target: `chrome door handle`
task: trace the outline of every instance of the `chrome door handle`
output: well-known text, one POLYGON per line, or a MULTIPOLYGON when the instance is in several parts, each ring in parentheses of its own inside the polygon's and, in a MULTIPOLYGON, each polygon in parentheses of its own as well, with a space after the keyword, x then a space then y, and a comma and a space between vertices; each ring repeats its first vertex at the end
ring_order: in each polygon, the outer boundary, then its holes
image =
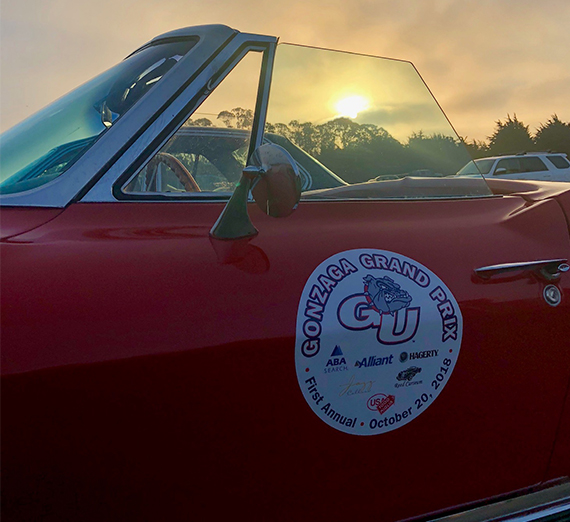
POLYGON ((542 278, 548 281, 554 281, 560 278, 563 273, 570 270, 570 266, 567 259, 552 259, 536 261, 507 263, 482 267, 474 270, 476 275, 483 279, 488 279, 497 274, 514 271, 533 271, 542 278))

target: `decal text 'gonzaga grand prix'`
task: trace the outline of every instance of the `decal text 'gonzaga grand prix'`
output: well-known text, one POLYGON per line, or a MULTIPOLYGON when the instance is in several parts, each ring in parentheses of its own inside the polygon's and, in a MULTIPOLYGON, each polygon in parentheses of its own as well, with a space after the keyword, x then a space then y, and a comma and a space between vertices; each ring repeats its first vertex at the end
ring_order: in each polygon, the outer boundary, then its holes
POLYGON ((393 252, 369 249, 357 249, 336 254, 319 265, 306 283, 298 309, 295 354, 297 375, 303 395, 317 416, 332 427, 347 433, 359 435, 372 435, 394 430, 408 423, 428 408, 440 393, 449 379, 458 357, 462 338, 462 317, 456 300, 442 280, 427 268, 411 259, 393 252))

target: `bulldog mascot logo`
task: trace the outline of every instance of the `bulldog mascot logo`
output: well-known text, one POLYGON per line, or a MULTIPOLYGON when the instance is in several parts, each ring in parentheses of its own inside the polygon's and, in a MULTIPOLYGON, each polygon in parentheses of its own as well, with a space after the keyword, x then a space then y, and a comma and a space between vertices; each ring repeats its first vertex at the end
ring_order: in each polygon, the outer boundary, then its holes
POLYGON ((402 289, 399 284, 395 283, 394 280, 387 276, 375 278, 370 274, 363 278, 364 282, 364 292, 371 307, 381 314, 393 314, 397 311, 410 305, 412 299, 408 292, 402 289))

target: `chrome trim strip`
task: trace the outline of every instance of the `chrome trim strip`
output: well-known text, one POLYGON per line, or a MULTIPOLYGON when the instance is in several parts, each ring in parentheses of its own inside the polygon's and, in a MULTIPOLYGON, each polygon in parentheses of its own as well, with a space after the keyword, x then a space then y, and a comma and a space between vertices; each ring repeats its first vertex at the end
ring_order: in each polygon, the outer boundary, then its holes
POLYGON ((562 505, 543 510, 537 513, 525 515, 518 515, 503 520, 510 522, 528 522, 535 521, 549 517, 555 515, 561 514, 565 514, 569 517, 566 520, 570 519, 570 503, 566 503, 562 505))
POLYGON ((497 502, 462 512, 437 518, 431 518, 429 522, 527 522, 538 521, 547 517, 558 515, 567 516, 566 520, 570 519, 570 483, 565 483, 545 489, 510 499, 497 502))

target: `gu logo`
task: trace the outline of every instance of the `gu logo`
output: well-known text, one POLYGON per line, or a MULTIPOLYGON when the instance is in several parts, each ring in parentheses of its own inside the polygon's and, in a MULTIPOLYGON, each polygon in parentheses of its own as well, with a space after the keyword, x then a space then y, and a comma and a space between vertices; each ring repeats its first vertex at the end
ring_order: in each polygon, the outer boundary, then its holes
POLYGON ((370 328, 377 328, 377 339, 382 344, 389 345, 400 344, 411 340, 415 335, 419 325, 420 307, 410 307, 412 300, 410 294, 391 278, 387 276, 375 278, 371 275, 363 277, 364 287, 364 293, 350 295, 341 302, 337 311, 337 316, 341 325, 350 330, 364 330, 370 328))

